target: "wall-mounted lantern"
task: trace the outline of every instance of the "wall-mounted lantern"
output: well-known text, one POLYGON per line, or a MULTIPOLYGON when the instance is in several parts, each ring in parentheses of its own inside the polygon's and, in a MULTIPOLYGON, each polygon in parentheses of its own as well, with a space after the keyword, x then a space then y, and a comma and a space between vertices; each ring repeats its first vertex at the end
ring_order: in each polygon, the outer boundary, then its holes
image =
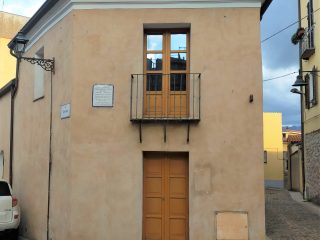
POLYGON ((40 66, 46 71, 50 71, 50 72, 54 73, 55 67, 55 62, 54 58, 52 59, 32 58, 26 57, 22 57, 22 54, 25 52, 26 46, 29 40, 26 38, 22 32, 19 32, 13 40, 13 47, 10 51, 10 52, 13 56, 17 58, 18 61, 23 60, 30 62, 32 64, 36 64, 40 66))
POLYGON ((294 84, 291 86, 296 87, 302 87, 307 85, 309 84, 305 81, 304 81, 302 76, 300 75, 299 74, 296 78, 296 80, 294 84))
POLYGON ((296 88, 292 88, 290 91, 291 93, 300 94, 305 94, 303 93, 296 88))

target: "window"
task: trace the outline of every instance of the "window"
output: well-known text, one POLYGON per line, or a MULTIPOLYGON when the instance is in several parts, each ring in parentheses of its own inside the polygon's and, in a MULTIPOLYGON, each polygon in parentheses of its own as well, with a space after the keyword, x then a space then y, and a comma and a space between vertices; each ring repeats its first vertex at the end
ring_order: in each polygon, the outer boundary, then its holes
POLYGON ((306 108, 311 108, 316 105, 317 105, 318 97, 318 90, 317 73, 317 69, 314 67, 312 72, 311 73, 306 75, 305 77, 305 81, 309 84, 306 87, 306 93, 305 98, 306 96, 306 108))
POLYGON ((308 4, 307 5, 308 18, 307 16, 308 23, 308 27, 309 35, 308 34, 309 47, 312 48, 314 47, 314 33, 313 29, 314 25, 314 21, 313 4, 313 0, 309 0, 308 4))
POLYGON ((0 182, 0 196, 11 196, 10 187, 9 189, 8 183, 1 181, 0 182))
POLYGON ((144 68, 145 79, 144 86, 144 115, 151 117, 183 117, 188 114, 189 98, 188 88, 189 56, 189 30, 185 29, 171 30, 149 30, 145 32, 144 42, 144 57, 145 55, 144 68))
POLYGON ((268 155, 267 151, 264 151, 264 163, 267 164, 267 159, 268 155))
MULTIPOLYGON (((36 64, 34 65, 35 71, 34 69, 35 74, 34 79, 34 101, 35 101, 44 97, 44 69, 40 66, 36 64)), ((40 48, 42 49, 38 50, 36 54, 35 53, 35 58, 44 58, 44 48, 40 48)))

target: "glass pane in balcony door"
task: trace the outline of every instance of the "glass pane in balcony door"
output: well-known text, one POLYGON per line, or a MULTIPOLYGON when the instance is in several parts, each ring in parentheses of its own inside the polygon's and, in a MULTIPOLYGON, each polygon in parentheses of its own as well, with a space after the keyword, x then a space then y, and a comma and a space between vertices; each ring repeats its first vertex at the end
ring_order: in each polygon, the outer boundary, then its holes
POLYGON ((187 49, 187 34, 183 33, 184 34, 171 34, 171 51, 177 51, 175 50, 186 51, 187 49))
POLYGON ((182 74, 178 73, 180 74, 170 74, 170 91, 186 91, 186 74, 180 73, 182 74))
POLYGON ((146 87, 147 91, 162 91, 162 75, 160 74, 147 74, 147 76, 146 87))
POLYGON ((171 53, 170 60, 171 70, 186 70, 187 64, 187 54, 185 53, 171 53))
POLYGON ((162 70, 162 54, 147 54, 147 70, 162 70))
POLYGON ((161 51, 163 47, 163 35, 159 35, 161 34, 157 35, 147 35, 147 51, 161 51))

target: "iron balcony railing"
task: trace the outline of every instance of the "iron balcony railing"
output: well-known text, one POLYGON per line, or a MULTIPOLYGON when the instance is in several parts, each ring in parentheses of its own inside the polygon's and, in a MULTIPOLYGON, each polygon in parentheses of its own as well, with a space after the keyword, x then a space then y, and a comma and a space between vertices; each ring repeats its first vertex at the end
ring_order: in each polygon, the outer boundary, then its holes
POLYGON ((301 58, 306 60, 310 58, 315 52, 314 39, 314 26, 305 29, 305 33, 301 41, 301 58))
POLYGON ((200 87, 201 73, 173 73, 169 74, 155 73, 149 73, 147 74, 131 74, 131 90, 130 117, 131 121, 143 121, 141 120, 149 121, 168 120, 177 121, 200 121, 200 87))

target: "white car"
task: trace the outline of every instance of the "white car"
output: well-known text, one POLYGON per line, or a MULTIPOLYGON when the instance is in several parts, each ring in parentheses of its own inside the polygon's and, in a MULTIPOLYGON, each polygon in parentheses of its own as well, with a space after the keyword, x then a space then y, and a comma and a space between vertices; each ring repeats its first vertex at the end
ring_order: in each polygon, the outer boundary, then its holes
POLYGON ((0 179, 0 239, 2 239, 2 236, 6 235, 6 236, 10 235, 11 237, 16 238, 18 237, 18 230, 20 222, 20 209, 17 198, 13 196, 12 195, 12 190, 10 185, 6 180, 0 179))

